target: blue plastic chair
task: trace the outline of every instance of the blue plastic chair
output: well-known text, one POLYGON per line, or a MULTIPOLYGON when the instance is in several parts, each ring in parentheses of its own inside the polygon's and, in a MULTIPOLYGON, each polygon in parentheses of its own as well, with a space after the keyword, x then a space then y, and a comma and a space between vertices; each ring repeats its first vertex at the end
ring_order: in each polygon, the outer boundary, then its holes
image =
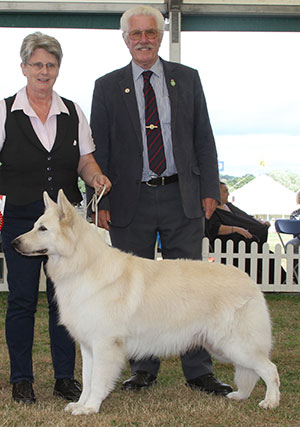
MULTIPOLYGON (((280 233, 285 234, 296 235, 300 235, 300 220, 280 219, 279 219, 275 221, 275 229, 279 237, 285 252, 286 252, 286 247, 284 243, 280 233)), ((293 271, 295 279, 298 281, 298 261, 294 259, 294 266, 293 271)))
POLYGON ((281 219, 277 219, 275 222, 275 229, 278 234, 278 235, 283 246, 285 249, 285 245, 282 238, 280 233, 284 234, 299 235, 300 235, 300 220, 281 219))

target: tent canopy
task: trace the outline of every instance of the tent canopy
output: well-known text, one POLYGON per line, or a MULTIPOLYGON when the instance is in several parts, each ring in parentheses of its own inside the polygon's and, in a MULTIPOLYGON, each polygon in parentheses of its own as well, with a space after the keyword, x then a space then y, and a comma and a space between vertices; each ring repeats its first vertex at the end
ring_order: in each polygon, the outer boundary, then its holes
POLYGON ((247 184, 231 193, 229 198, 235 205, 249 214, 254 215, 281 216, 289 216, 292 211, 296 208, 296 194, 271 178, 266 175, 260 175, 247 184))

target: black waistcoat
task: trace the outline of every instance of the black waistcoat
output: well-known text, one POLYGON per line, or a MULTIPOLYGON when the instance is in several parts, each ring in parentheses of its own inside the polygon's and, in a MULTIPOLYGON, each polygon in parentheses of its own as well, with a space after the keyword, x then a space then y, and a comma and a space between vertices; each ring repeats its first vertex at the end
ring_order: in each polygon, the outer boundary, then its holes
POLYGON ((0 156, 0 194, 7 195, 7 202, 16 205, 24 205, 42 199, 42 193, 46 190, 52 199, 56 200, 59 188, 63 189, 68 199, 72 202, 81 202, 81 194, 78 188, 78 177, 77 170, 80 157, 78 138, 78 116, 73 102, 62 98, 69 111, 70 115, 62 113, 57 116, 57 131, 54 144, 50 152, 46 150, 38 138, 34 131, 29 118, 22 110, 11 111, 15 96, 6 99, 7 117, 5 126, 6 138, 0 156))

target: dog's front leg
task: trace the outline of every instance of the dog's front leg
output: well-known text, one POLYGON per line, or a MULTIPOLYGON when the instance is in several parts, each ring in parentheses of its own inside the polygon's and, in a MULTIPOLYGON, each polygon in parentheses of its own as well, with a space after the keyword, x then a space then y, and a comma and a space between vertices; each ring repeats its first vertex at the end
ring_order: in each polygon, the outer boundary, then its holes
POLYGON ((82 360, 82 377, 83 387, 81 395, 78 402, 71 402, 65 407, 65 411, 69 412, 73 412, 77 408, 84 406, 85 402, 87 401, 90 394, 91 387, 92 369, 93 358, 92 355, 92 349, 83 344, 80 345, 82 360))
POLYGON ((99 411, 102 402, 114 387, 115 382, 119 376, 126 357, 125 348, 122 342, 110 337, 105 339, 102 338, 100 343, 98 342, 93 343, 92 350, 92 368, 90 386, 90 392, 86 400, 82 405, 78 405, 72 409, 72 415, 78 415, 96 413, 99 411))

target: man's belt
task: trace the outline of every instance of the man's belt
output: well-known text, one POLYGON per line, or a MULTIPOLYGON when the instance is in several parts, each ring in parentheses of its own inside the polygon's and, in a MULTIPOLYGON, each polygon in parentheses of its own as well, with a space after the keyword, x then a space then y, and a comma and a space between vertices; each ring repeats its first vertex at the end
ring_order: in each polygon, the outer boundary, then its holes
POLYGON ((152 187, 160 186, 165 185, 179 181, 178 180, 178 174, 173 174, 175 175, 158 177, 153 178, 148 181, 142 182, 142 183, 152 187))

